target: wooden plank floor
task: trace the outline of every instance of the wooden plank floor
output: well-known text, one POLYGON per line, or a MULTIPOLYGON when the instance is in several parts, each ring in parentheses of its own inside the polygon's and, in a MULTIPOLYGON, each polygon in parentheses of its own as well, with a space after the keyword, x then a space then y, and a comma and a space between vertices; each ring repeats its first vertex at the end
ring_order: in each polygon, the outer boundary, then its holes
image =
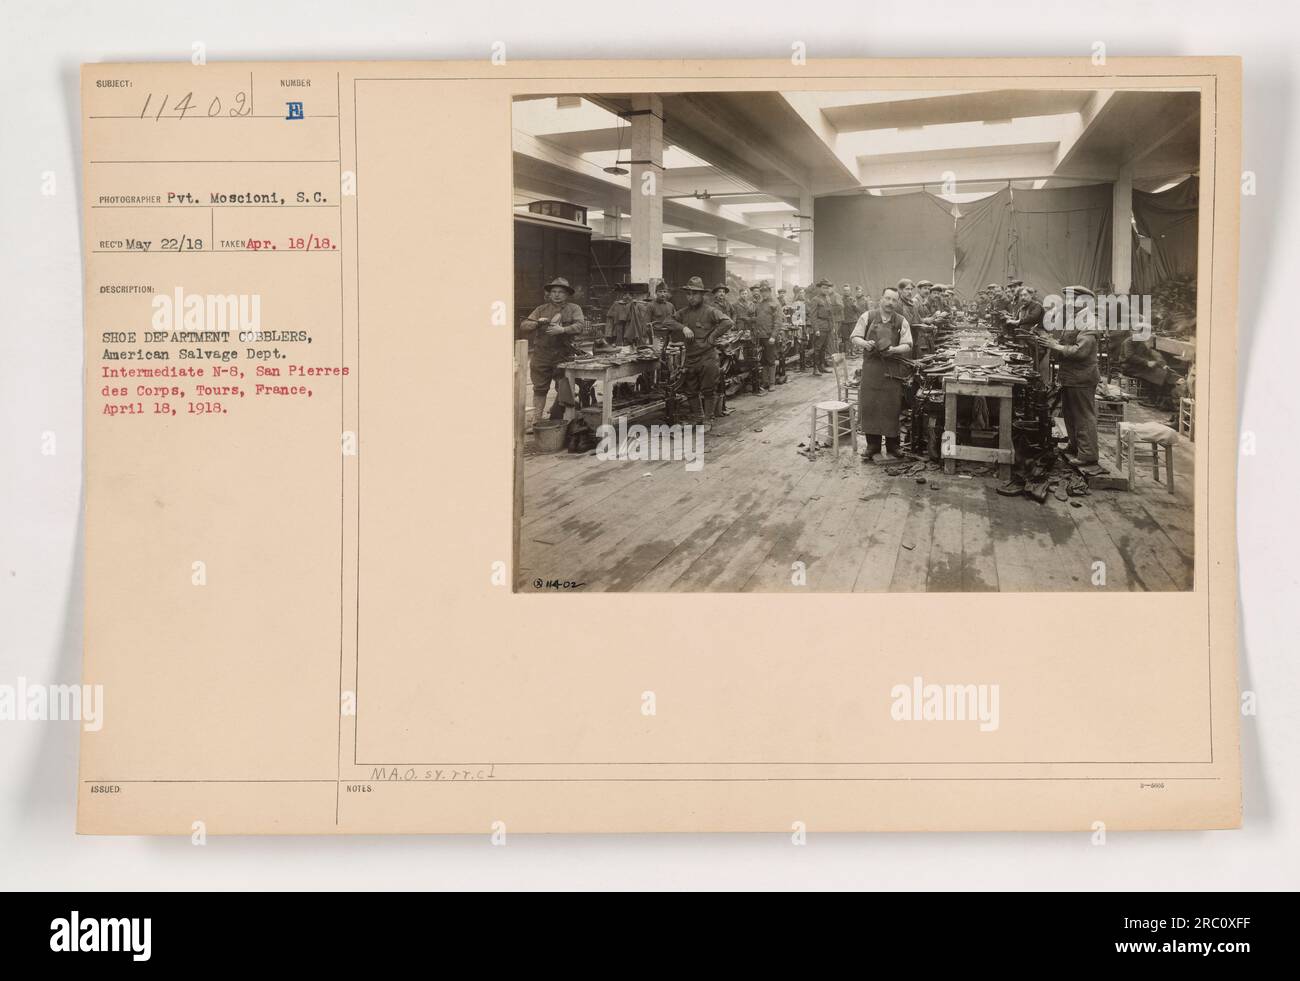
POLYGON ((1176 452, 1175 495, 1152 481, 1148 465, 1135 492, 1094 490, 1077 508, 1050 497, 1046 504, 996 494, 996 476, 947 476, 937 469, 926 472, 924 485, 909 476, 891 477, 843 447, 838 460, 826 449, 810 460, 798 451, 808 438, 813 403, 835 397, 833 377, 792 373, 790 383, 763 397, 742 394, 731 401, 732 414, 717 422, 705 439, 702 468, 690 472, 681 461, 610 461, 562 452, 526 455, 519 589, 532 592, 535 579, 583 582, 582 591, 936 591, 1185 590, 1193 585, 1192 445, 1183 443, 1176 452), (1094 584, 1096 562, 1104 563, 1105 585, 1094 584))

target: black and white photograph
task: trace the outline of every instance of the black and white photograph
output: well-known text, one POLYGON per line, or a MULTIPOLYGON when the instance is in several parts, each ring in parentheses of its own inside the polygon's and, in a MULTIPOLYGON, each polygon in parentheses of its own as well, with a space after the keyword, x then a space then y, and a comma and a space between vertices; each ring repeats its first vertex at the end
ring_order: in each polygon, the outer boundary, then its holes
POLYGON ((590 93, 516 97, 512 113, 517 425, 524 452, 516 588, 521 591, 850 592, 1189 591, 1195 586, 1194 494, 1201 98, 1197 90, 1029 89, 590 93))

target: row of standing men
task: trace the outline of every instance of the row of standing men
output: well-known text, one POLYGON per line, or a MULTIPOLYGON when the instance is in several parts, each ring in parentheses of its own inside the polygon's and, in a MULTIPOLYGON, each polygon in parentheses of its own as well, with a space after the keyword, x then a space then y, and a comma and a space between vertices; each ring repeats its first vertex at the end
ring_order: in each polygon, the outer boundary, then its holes
MULTIPOLYGON (((746 286, 734 304, 727 298, 731 288, 722 283, 709 290, 697 276, 684 285, 688 303, 680 310, 674 308, 668 283, 658 283, 654 301, 629 302, 627 316, 610 315, 614 340, 641 342, 640 329, 656 324, 684 340, 686 350, 683 391, 692 406, 695 425, 705 425, 721 411, 720 368, 716 340, 734 325, 749 329, 755 368, 753 386, 759 395, 769 389, 763 369, 777 360, 779 373, 784 376, 782 333, 795 330, 802 357, 805 330, 811 335, 814 373, 826 371, 825 356, 833 336, 845 352, 864 359, 860 389, 860 427, 866 438, 866 457, 887 460, 899 455, 898 417, 902 406, 902 385, 884 370, 887 358, 921 357, 934 351, 934 328, 954 311, 950 287, 903 278, 877 301, 846 283, 837 298, 829 280, 818 281, 818 295, 786 304, 773 297, 770 284, 757 284, 757 300, 746 286)), ((533 341, 530 364, 536 418, 541 419, 551 384, 557 387, 557 410, 572 400, 560 364, 573 356, 572 337, 585 331, 585 318, 567 281, 559 278, 547 284, 547 300, 520 324, 533 341)), ((1062 397, 1073 455, 1080 463, 1096 463, 1095 410, 1093 399, 1097 378, 1097 342, 1084 331, 1071 331, 1059 340, 1042 341, 1062 358, 1062 397)), ((997 287, 986 288, 984 300, 1011 313, 1015 327, 1042 330, 1042 305, 1016 281, 1000 296, 997 287)), ((1067 301, 1090 299, 1091 291, 1079 286, 1066 288, 1067 301)))

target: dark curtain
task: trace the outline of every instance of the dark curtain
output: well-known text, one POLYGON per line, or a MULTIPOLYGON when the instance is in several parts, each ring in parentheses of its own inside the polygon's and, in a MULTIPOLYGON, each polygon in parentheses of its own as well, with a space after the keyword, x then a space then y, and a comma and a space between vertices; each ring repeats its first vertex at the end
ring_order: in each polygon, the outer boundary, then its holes
POLYGON ((1132 259, 1130 292, 1140 294, 1151 294, 1158 281, 1156 277, 1152 243, 1150 238, 1140 235, 1133 229, 1132 234, 1132 259))
POLYGON ((874 295, 904 277, 952 283, 967 299, 985 284, 1019 277, 1045 295, 1060 292, 1063 286, 1079 284, 1095 289, 1111 286, 1112 183, 1037 190, 1006 189, 976 201, 955 206, 928 193, 875 196, 863 194, 817 198, 814 209, 814 275, 832 280, 838 288, 842 283, 861 284, 874 295))
POLYGON ((1138 234, 1148 239, 1149 255, 1145 249, 1140 256, 1135 249, 1133 274, 1134 288, 1141 292, 1150 292, 1159 284, 1176 277, 1195 277, 1197 269, 1199 203, 1199 178, 1194 176, 1173 187, 1158 193, 1134 191, 1132 197, 1133 214, 1138 234))
POLYGON ((830 196, 816 199, 814 207, 814 275, 831 280, 837 288, 843 284, 861 285, 875 297, 886 286, 893 286, 900 278, 927 279, 945 284, 952 279, 954 252, 954 222, 952 205, 923 191, 906 194, 830 196))
POLYGON ((1011 272, 1044 295, 1059 293, 1063 286, 1079 284, 1097 290, 1111 285, 1113 184, 1105 183, 1073 187, 1032 190, 1015 189, 1012 193, 1013 236, 1011 272))
POLYGON ((966 299, 973 298, 977 290, 991 282, 1005 283, 1011 272, 1011 251, 1013 224, 1011 191, 1009 187, 984 198, 957 206, 959 214, 956 227, 956 257, 954 286, 959 296, 966 299))

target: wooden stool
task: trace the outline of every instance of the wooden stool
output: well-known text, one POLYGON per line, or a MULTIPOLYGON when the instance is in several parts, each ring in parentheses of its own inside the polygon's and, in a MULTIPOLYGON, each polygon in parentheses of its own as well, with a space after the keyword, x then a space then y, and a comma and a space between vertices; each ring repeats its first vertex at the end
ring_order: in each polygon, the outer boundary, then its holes
POLYGON ((1119 382, 1121 391, 1125 393, 1139 398, 1148 397, 1150 393, 1150 386, 1143 380, 1129 375, 1121 374, 1119 382))
POLYGON ((831 356, 832 369, 835 376, 837 389, 837 399, 852 404, 855 394, 852 389, 851 380, 851 374, 845 354, 837 353, 831 356))
POLYGON ((1115 431, 1119 423, 1127 421, 1127 403, 1122 401, 1112 401, 1100 398, 1095 400, 1098 431, 1115 431))
POLYGON ((847 401, 829 400, 814 404, 812 411, 812 425, 809 448, 816 452, 819 433, 825 431, 838 459, 841 434, 846 436, 851 450, 856 452, 855 439, 857 424, 857 406, 847 401))
MULTIPOLYGON (((1135 485, 1136 456, 1135 437, 1133 432, 1126 424, 1120 423, 1116 430, 1116 466, 1123 473, 1127 473, 1128 489, 1132 491, 1135 485), (1127 451, 1127 462, 1124 460, 1127 451)), ((1174 482, 1174 446, 1165 446, 1154 440, 1138 440, 1150 446, 1154 480, 1160 484, 1160 450, 1164 448, 1167 492, 1176 493, 1174 482)))
POLYGON ((1195 403, 1193 398, 1181 398, 1179 402, 1178 429, 1179 434, 1185 436, 1190 440, 1194 440, 1194 425, 1195 403))

